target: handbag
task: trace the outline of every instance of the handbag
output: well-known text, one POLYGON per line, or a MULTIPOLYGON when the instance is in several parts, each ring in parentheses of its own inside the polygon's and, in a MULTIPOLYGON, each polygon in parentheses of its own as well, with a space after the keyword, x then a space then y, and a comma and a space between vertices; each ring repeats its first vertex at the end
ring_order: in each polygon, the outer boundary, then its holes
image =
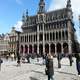
POLYGON ((45 68, 45 74, 48 75, 48 70, 49 69, 45 68))

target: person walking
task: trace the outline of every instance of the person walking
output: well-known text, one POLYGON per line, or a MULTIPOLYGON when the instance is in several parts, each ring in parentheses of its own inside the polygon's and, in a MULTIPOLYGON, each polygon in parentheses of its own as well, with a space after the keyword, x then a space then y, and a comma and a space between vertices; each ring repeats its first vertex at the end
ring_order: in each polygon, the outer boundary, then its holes
POLYGON ((48 55, 47 53, 46 65, 46 69, 48 77, 48 80, 51 80, 49 79, 54 80, 53 77, 54 73, 53 64, 53 56, 49 53, 48 55))
POLYGON ((75 53, 76 62, 76 66, 79 77, 80 75, 80 53, 75 53))
POLYGON ((46 61, 46 54, 43 53, 42 57, 43 59, 43 65, 45 65, 46 61))
POLYGON ((3 62, 3 61, 0 57, 0 72, 1 70, 1 65, 3 62))

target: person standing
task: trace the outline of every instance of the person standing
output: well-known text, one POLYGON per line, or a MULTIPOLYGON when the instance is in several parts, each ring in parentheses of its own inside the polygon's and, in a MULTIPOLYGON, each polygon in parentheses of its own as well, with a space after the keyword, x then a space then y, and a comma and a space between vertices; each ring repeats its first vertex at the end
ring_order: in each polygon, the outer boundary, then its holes
POLYGON ((61 68, 61 61, 62 57, 61 53, 58 53, 57 56, 58 64, 58 68, 61 68))
POLYGON ((30 63, 30 59, 31 55, 29 54, 27 54, 27 62, 30 63))
POLYGON ((80 75, 80 53, 75 53, 76 62, 76 66, 79 77, 80 75))
POLYGON ((70 66, 72 66, 72 62, 73 62, 72 58, 72 54, 69 54, 68 57, 70 62, 70 66))
POLYGON ((46 65, 47 72, 48 78, 48 80, 51 80, 49 79, 54 80, 53 77, 54 73, 53 64, 53 56, 49 53, 48 55, 47 53, 46 65))

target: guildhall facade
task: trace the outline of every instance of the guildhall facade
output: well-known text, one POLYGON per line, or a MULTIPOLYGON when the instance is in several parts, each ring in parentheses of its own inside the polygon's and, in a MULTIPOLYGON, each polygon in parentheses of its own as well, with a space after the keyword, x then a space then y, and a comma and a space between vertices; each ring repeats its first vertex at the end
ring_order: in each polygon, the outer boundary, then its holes
POLYGON ((19 51, 22 56, 24 56, 30 53, 32 54, 36 53, 42 55, 46 53, 51 53, 53 55, 57 55, 58 53, 69 54, 73 53, 74 51, 74 46, 75 34, 75 30, 73 20, 73 14, 71 6, 71 1, 69 0, 67 0, 67 3, 65 8, 60 9, 52 11, 47 12, 46 10, 45 12, 45 2, 44 0, 40 0, 39 5, 38 11, 36 15, 30 16, 29 17, 28 12, 27 10, 25 14, 23 14, 22 19, 23 24, 21 28, 22 28, 22 33, 20 33, 19 42, 19 51))

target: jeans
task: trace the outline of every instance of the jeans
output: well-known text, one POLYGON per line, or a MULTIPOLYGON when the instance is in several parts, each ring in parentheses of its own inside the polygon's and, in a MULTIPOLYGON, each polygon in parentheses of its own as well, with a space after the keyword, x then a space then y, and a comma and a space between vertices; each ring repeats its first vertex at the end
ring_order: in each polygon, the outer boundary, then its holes
POLYGON ((49 79, 54 80, 53 76, 48 75, 48 80, 51 80, 49 79))
POLYGON ((78 75, 80 75, 80 62, 76 61, 77 71, 78 71, 78 75))

